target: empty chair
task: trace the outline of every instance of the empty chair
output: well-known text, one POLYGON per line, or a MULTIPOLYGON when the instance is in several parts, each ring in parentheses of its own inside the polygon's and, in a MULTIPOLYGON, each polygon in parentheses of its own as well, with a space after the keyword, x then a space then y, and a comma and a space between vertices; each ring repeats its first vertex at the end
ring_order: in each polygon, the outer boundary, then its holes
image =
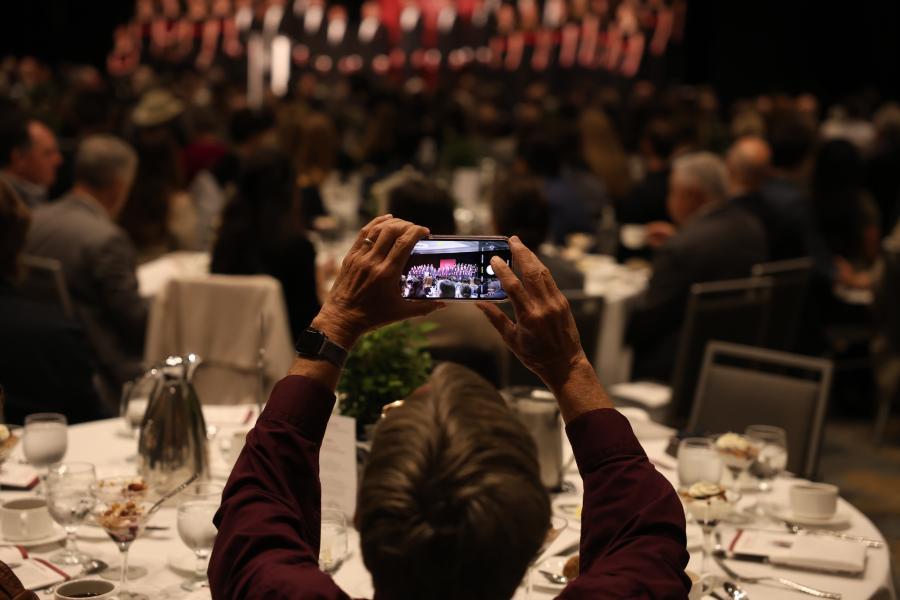
POLYGON ((55 259, 22 254, 20 258, 20 263, 24 268, 24 277, 19 288, 20 292, 28 298, 56 306, 68 318, 74 318, 74 313, 72 301, 70 297, 60 261, 55 259))
POLYGON ((689 414, 705 350, 708 342, 715 340, 758 346, 763 344, 767 331, 773 282, 767 276, 746 279, 721 281, 693 285, 687 305, 673 370, 671 403, 669 409, 669 420, 676 425, 682 424, 689 414))
POLYGON ((788 470, 802 477, 813 478, 816 473, 833 368, 828 360, 721 342, 710 342, 707 347, 688 427, 690 431, 717 433, 730 431, 743 432, 748 425, 761 424, 781 427, 787 432, 788 454, 788 470))
POLYGON ((170 355, 198 354, 203 362, 195 374, 194 385, 203 404, 239 404, 265 401, 275 383, 284 376, 292 363, 294 354, 285 304, 280 284, 276 279, 265 275, 244 276, 207 275, 174 278, 168 282, 151 306, 144 360, 149 364, 155 364, 170 355))
MULTIPOLYGON (((603 316, 604 300, 602 296, 591 295, 579 290, 563 290, 564 295, 568 299, 579 334, 582 346, 589 362, 593 364, 597 353, 601 320, 603 316)), ((514 356, 510 356, 509 365, 509 378, 508 385, 513 386, 543 386, 542 382, 514 356)), ((513 311, 511 303, 504 303, 504 310, 513 319, 513 311)))
POLYGON ((758 264, 753 267, 752 272, 753 277, 768 277, 773 281, 771 310, 769 314, 768 329, 762 344, 766 348, 788 351, 797 351, 798 338, 805 320, 804 315, 815 261, 810 258, 798 258, 787 260, 758 264))

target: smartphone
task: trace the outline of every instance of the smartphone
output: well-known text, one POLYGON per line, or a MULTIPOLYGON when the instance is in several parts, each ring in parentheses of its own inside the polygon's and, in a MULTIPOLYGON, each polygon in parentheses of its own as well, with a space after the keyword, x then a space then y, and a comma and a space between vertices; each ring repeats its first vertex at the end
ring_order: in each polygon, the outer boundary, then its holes
POLYGON ((499 257, 512 267, 512 257, 508 238, 500 236, 469 237, 461 236, 430 236, 415 245, 401 275, 400 287, 402 297, 409 300, 474 301, 478 300, 502 302, 507 300, 507 296, 489 261, 494 255, 499 257))

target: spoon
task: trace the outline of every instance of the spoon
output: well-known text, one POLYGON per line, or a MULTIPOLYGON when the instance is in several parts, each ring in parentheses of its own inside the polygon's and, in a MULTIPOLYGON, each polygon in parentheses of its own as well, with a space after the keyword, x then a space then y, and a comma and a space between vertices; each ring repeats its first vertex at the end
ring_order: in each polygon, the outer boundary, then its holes
POLYGON ((199 473, 194 473, 189 478, 167 493, 162 496, 157 502, 150 507, 146 514, 148 517, 156 512, 163 504, 165 502, 185 489, 199 477, 199 473))
POLYGON ((543 575, 546 579, 552 583, 560 585, 564 585, 568 584, 569 580, 566 576, 561 574, 541 569, 539 569, 539 573, 543 575))
POLYGON ((735 600, 749 600, 748 594, 740 588, 730 582, 726 581, 723 585, 726 592, 735 600))
MULTIPOLYGON (((88 562, 82 565, 82 569, 79 574, 68 580, 69 581, 75 580, 98 573, 107 569, 110 566, 105 562, 98 559, 92 559, 88 562)), ((45 589, 43 593, 47 595, 50 595, 54 593, 59 584, 57 584, 45 589)))

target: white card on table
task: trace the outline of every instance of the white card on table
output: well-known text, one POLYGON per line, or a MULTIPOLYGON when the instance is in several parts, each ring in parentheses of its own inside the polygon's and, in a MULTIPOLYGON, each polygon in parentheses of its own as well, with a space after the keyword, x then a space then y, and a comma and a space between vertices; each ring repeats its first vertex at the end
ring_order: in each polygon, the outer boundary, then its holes
POLYGON ((20 464, 12 461, 8 461, 0 467, 0 486, 22 489, 29 489, 37 485, 39 478, 38 472, 32 467, 25 464, 20 464))
POLYGON ((331 415, 320 451, 320 477, 322 496, 322 508, 332 508, 342 510, 348 519, 352 519, 355 511, 357 488, 356 435, 356 423, 354 418, 340 415, 331 415))

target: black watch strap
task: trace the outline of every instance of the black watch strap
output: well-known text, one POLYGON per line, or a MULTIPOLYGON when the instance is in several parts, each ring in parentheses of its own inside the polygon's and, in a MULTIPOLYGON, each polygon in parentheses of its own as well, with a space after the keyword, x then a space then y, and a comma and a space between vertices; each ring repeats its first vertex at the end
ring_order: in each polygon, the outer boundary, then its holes
POLYGON ((310 327, 302 332, 296 344, 296 350, 299 355, 312 359, 324 359, 338 367, 342 368, 348 356, 348 351, 339 345, 328 339, 324 332, 314 328, 310 327))

